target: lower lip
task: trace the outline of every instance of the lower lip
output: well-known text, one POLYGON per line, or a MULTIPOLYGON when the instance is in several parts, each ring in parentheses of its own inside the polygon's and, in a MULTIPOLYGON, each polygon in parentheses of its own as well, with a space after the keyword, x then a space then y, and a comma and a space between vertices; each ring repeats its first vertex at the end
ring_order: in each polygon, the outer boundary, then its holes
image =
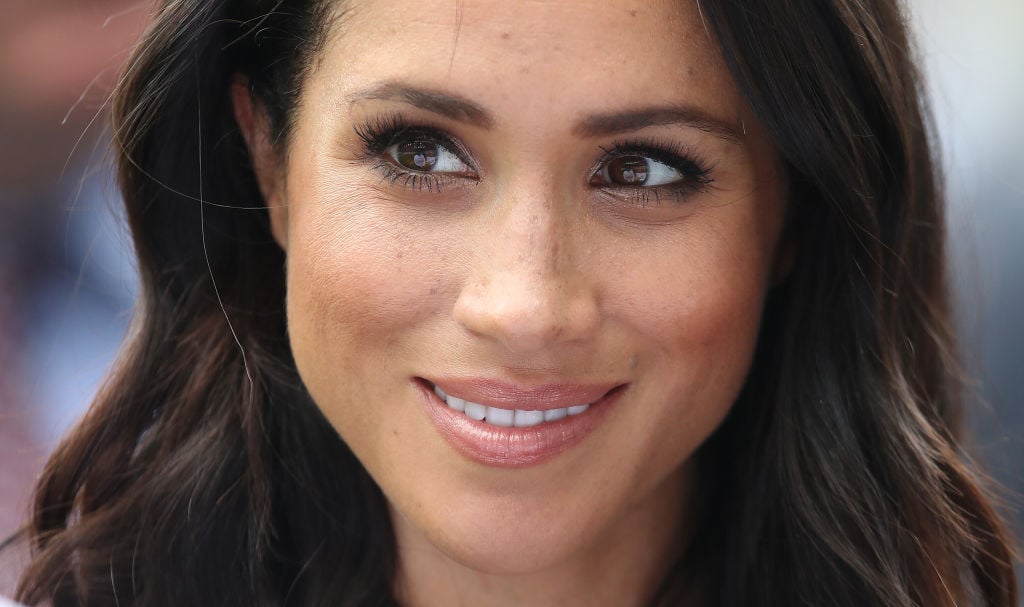
POLYGON ((432 422, 443 437, 460 453, 470 459, 485 465, 506 468, 520 468, 538 465, 555 457, 583 441, 601 422, 612 405, 623 391, 623 386, 614 389, 590 406, 585 412, 556 421, 543 423, 530 427, 501 427, 474 420, 448 407, 425 381, 417 380, 422 402, 432 422))

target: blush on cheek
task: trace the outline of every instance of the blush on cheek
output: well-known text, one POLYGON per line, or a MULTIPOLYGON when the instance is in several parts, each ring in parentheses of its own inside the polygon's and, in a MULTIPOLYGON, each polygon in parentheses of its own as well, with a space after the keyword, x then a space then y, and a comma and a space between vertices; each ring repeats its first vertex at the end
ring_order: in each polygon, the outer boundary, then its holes
POLYGON ((649 295, 645 299, 634 302, 635 326, 644 326, 646 334, 654 336, 661 349, 658 360, 673 365, 669 375, 680 378, 684 390, 694 398, 689 405, 704 409, 728 408, 738 393, 748 372, 758 338, 764 297, 761 265, 737 263, 735 257, 723 250, 723 255, 698 261, 694 256, 689 257, 692 265, 686 270, 648 280, 648 284, 661 285, 660 289, 634 290, 649 295))
POLYGON ((437 243, 400 227, 408 223, 387 213, 352 202, 339 204, 323 203, 327 210, 314 217, 296 217, 302 224, 290 234, 288 257, 288 310, 290 335, 294 350, 331 358, 367 356, 389 340, 401 340, 430 316, 437 316, 438 300, 443 291, 444 276, 453 271, 445 255, 439 254, 437 243))
POLYGON ((323 341, 336 346, 370 338, 375 333, 391 330, 409 306, 404 301, 402 274, 392 270, 386 260, 389 252, 361 249, 322 249, 296 255, 290 264, 288 286, 290 328, 307 326, 306 337, 317 342, 323 341))

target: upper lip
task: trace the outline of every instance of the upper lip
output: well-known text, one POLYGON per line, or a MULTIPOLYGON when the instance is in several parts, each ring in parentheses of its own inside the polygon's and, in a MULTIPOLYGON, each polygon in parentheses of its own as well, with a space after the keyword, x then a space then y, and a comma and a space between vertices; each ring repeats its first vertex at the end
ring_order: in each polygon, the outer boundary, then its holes
POLYGON ((444 377, 426 380, 448 394, 474 403, 506 409, 547 410, 594 403, 621 384, 614 382, 572 382, 548 383, 537 385, 522 385, 495 379, 444 377))

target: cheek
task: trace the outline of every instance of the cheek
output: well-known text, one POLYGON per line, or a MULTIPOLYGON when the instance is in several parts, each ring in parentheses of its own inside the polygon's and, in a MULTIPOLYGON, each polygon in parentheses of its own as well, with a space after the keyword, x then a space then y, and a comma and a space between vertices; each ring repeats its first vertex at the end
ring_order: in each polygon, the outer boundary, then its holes
POLYGON ((755 340, 771 265, 771 243, 759 238, 753 222, 733 220, 730 226, 708 223, 669 242, 659 244, 645 255, 646 261, 622 273, 622 312, 660 347, 663 360, 707 366, 720 366, 732 358, 727 354, 735 351, 743 359, 755 340))
POLYGON ((435 267, 440 257, 433 244, 401 230, 400 224, 375 211, 363 201, 340 198, 308 198, 314 203, 296 205, 289 221, 288 279, 288 315, 290 340, 299 371, 316 402, 332 417, 328 409, 342 407, 356 395, 375 396, 366 392, 373 384, 359 385, 367 376, 366 369, 386 370, 406 343, 399 339, 438 315, 439 278, 435 267))
POLYGON ((655 381, 645 383, 644 401, 662 404, 637 422, 645 427, 637 433, 659 433, 667 439, 651 445, 649 458, 669 467, 689 456, 725 417, 742 388, 756 347, 770 266, 770 243, 759 244, 752 226, 728 229, 706 230, 664 249, 660 261, 637 267, 623 285, 623 291, 633 295, 622 299, 624 317, 646 338, 647 356, 638 355, 639 370, 655 381))
POLYGON ((378 321, 390 317, 401 308, 402 285, 396 280, 387 278, 387 271, 404 252, 387 237, 373 236, 344 218, 327 217, 312 222, 306 221, 289 236, 288 272, 289 320, 292 339, 298 349, 307 344, 314 346, 353 346, 372 337, 381 327, 378 321))

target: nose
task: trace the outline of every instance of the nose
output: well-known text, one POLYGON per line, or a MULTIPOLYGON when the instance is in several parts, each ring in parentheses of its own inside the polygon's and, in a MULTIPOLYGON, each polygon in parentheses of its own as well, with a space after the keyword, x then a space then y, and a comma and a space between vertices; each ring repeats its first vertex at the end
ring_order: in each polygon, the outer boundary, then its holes
POLYGON ((599 311, 594 280, 590 278, 582 258, 583 235, 574 223, 571 211, 559 211, 557 205, 519 200, 498 206, 483 223, 471 255, 472 265, 454 306, 454 317, 457 323, 475 335, 496 341, 510 351, 517 353, 537 352, 559 344, 584 341, 592 336, 599 322, 599 311))

